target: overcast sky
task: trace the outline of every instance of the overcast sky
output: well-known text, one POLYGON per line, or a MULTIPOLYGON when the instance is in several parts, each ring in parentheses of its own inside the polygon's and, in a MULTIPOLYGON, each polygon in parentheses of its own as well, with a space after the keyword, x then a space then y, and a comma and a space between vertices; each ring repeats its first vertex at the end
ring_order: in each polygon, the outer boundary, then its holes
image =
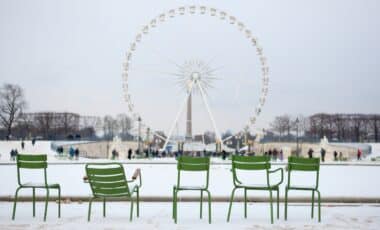
MULTIPOLYGON (((308 115, 319 112, 340 113, 380 113, 380 66, 380 2, 376 0, 357 1, 349 0, 236 1, 144 1, 50 0, 40 1, 0 0, 0 83, 13 83, 24 87, 30 111, 71 111, 86 115, 102 115, 128 112, 123 96, 122 81, 122 64, 130 44, 142 27, 159 14, 182 5, 200 5, 213 6, 235 16, 246 25, 258 39, 268 60, 270 71, 270 88, 266 104, 256 126, 265 127, 274 116, 286 113, 293 115, 302 114, 308 115)), ((177 68, 170 60, 180 64, 191 59, 210 61, 210 68, 220 68, 216 72, 219 78, 209 93, 210 105, 221 131, 228 129, 238 130, 245 124, 258 100, 260 86, 259 67, 255 51, 241 33, 237 32, 233 26, 211 17, 201 16, 174 18, 158 27, 144 38, 136 50, 131 66, 130 79, 131 95, 144 120, 155 129, 167 130, 182 100, 183 96, 178 87, 171 83, 173 78, 163 76, 162 72, 176 72, 177 68)), ((199 95, 194 95, 194 124, 196 132, 211 127, 199 95)))

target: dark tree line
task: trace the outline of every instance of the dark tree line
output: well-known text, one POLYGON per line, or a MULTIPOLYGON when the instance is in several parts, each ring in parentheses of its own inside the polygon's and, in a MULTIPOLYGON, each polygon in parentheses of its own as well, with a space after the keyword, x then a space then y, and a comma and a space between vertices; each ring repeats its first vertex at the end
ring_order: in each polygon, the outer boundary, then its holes
POLYGON ((288 115, 277 116, 271 124, 270 134, 275 139, 287 141, 294 140, 297 130, 300 138, 311 141, 318 141, 325 136, 331 141, 348 142, 380 142, 380 114, 333 114, 319 113, 306 117, 300 116, 296 117, 288 115))
POLYGON ((307 134, 314 137, 320 138, 326 136, 328 139, 341 141, 360 142, 364 141, 369 142, 379 142, 380 138, 379 134, 380 122, 380 114, 320 114, 315 114, 309 117, 309 129, 307 130, 307 134))

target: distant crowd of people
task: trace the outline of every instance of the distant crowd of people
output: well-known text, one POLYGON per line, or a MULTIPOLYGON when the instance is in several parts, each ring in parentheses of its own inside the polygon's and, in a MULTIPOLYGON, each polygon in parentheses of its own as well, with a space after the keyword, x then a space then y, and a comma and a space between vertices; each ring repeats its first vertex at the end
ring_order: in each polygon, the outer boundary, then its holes
POLYGON ((276 148, 272 149, 274 150, 270 149, 269 150, 264 152, 265 157, 266 156, 268 156, 272 159, 276 161, 277 161, 278 158, 281 161, 283 161, 284 157, 283 151, 281 148, 279 152, 276 148))
MULTIPOLYGON (((13 149, 11 149, 10 154, 9 152, 10 156, 10 160, 15 161, 17 157, 17 156, 19 153, 17 148, 13 149)), ((22 152, 25 148, 25 144, 26 144, 24 140, 22 139, 20 144, 21 146, 21 147, 22 152)), ((31 141, 32 146, 34 146, 36 142, 36 140, 34 137, 31 141)))

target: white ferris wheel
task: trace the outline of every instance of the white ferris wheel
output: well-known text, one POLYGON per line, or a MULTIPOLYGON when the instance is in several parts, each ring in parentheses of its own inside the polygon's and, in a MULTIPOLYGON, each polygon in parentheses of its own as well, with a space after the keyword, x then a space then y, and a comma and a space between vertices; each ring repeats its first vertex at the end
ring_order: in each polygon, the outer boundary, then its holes
POLYGON ((172 106, 176 108, 176 112, 170 115, 165 115, 165 117, 170 117, 171 125, 165 130, 166 138, 153 131, 155 127, 150 125, 149 121, 144 119, 144 114, 136 108, 138 103, 135 99, 131 87, 131 82, 136 81, 131 71, 133 65, 134 57, 138 51, 138 48, 143 46, 144 41, 152 31, 157 32, 160 25, 173 20, 182 16, 189 16, 193 17, 200 16, 205 16, 218 19, 231 27, 235 27, 240 36, 247 40, 251 47, 250 52, 255 54, 258 64, 260 84, 260 88, 258 94, 258 98, 254 98, 256 105, 251 105, 250 112, 247 116, 247 120, 243 122, 241 130, 246 129, 255 125, 257 117, 260 114, 265 103, 268 92, 269 80, 267 60, 263 53, 263 48, 259 45, 257 37, 255 37, 250 29, 246 28, 245 24, 226 12, 215 8, 203 6, 182 6, 162 13, 150 20, 148 24, 144 25, 141 30, 137 33, 126 54, 125 62, 123 64, 123 75, 122 73, 124 97, 127 104, 129 112, 135 120, 143 121, 143 126, 152 130, 152 134, 156 135, 165 141, 164 148, 171 141, 173 134, 178 124, 180 118, 184 113, 187 108, 186 129, 186 136, 191 135, 192 117, 191 119, 192 107, 191 108, 193 95, 198 95, 205 109, 215 135, 216 143, 219 143, 223 149, 223 144, 229 137, 223 139, 218 127, 218 123, 214 117, 213 108, 210 104, 208 94, 214 88, 215 82, 220 80, 217 75, 218 68, 211 67, 210 63, 199 59, 192 59, 186 60, 181 64, 175 63, 175 71, 168 72, 165 74, 172 76, 172 80, 174 80, 176 89, 182 90, 182 97, 176 98, 177 103, 172 106))

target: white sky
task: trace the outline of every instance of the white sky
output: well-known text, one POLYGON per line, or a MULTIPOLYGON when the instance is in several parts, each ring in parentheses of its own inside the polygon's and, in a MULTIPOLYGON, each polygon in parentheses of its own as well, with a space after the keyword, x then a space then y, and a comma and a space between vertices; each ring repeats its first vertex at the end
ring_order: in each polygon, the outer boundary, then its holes
MULTIPOLYGON (((309 115, 318 112, 341 112, 380 113, 378 98, 380 94, 379 66, 380 54, 380 2, 375 0, 360 1, 347 0, 293 1, 162 1, 118 1, 36 0, 32 1, 0 0, 0 83, 6 82, 19 84, 25 89, 30 111, 52 110, 76 112, 87 115, 101 115, 128 112, 123 97, 121 72, 125 53, 141 28, 161 12, 184 5, 200 4, 221 9, 241 20, 259 40, 270 66, 270 91, 262 114, 258 119, 257 127, 264 127, 276 116, 284 113, 309 115)), ((259 72, 255 52, 244 37, 230 25, 210 17, 194 16, 173 19, 157 28, 144 39, 136 51, 131 66, 130 84, 132 96, 145 121, 158 129, 167 130, 183 97, 170 78, 159 72, 176 72, 176 67, 167 60, 173 59, 180 64, 189 59, 195 58, 207 61, 212 60, 211 67, 223 67, 217 73, 220 79, 209 93, 211 106, 221 131, 228 129, 238 130, 245 124, 250 112, 258 102, 259 72)), ((194 132, 212 128, 199 97, 194 97, 194 132)))

